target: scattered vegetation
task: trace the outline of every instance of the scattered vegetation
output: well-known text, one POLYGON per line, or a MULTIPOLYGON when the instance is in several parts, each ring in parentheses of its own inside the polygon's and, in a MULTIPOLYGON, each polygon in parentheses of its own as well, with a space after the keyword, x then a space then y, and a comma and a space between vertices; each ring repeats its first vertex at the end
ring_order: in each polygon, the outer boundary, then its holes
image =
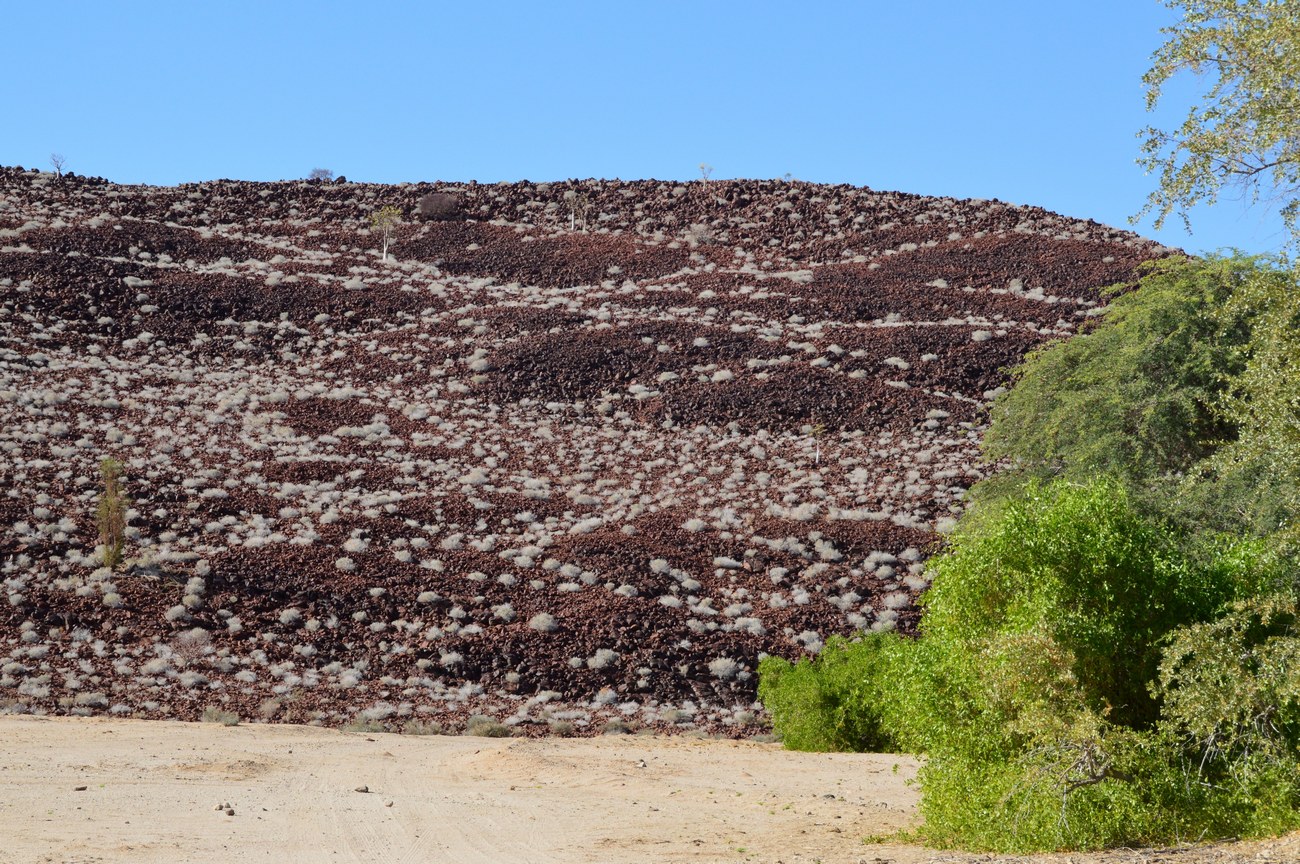
POLYGON ((615 717, 608 720, 604 725, 602 730, 602 734, 607 735, 617 735, 630 734, 634 731, 634 727, 627 721, 621 718, 615 717))
POLYGON ((445 727, 440 723, 432 721, 428 721, 410 720, 403 725, 401 729, 402 734, 417 736, 422 736, 443 735, 447 734, 445 727))
POLYGON ((45 323, 14 334, 19 355, 49 359, 40 386, 0 392, 0 442, 16 485, 0 503, 6 605, 13 625, 0 688, 35 712, 195 717, 213 691, 238 692, 243 720, 339 725, 357 718, 398 731, 418 707, 438 707, 438 719, 485 713, 536 735, 552 717, 593 735, 614 712, 634 728, 748 735, 736 707, 752 703, 759 653, 817 652, 831 634, 913 625, 912 597, 927 584, 915 553, 932 524, 958 511, 976 468, 975 397, 1002 382, 1001 365, 1092 309, 1092 290, 1164 250, 1132 235, 1039 210, 843 187, 733 180, 716 196, 693 184, 606 180, 451 186, 473 223, 398 227, 400 267, 376 266, 379 236, 357 233, 387 203, 411 214, 430 187, 310 182, 131 187, 75 177, 75 196, 47 173, 0 168, 0 187, 23 215, 12 239, 37 251, 1 294, 45 323), (128 585, 106 569, 88 521, 99 496, 98 459, 111 453, 126 463, 128 585), (986 283, 1058 290, 1061 255, 1084 249, 1061 303, 961 291, 949 267, 953 233, 984 250, 986 283), (559 231, 568 191, 590 203, 586 236, 559 231), (866 268, 882 261, 884 294, 854 306, 866 268), (832 303, 792 317, 787 300, 812 292, 832 303), (911 292, 942 272, 955 280, 951 289, 911 292), (876 392, 882 372, 913 388, 876 392), (969 345, 970 328, 989 328, 988 346, 969 345), (95 429, 68 424, 80 413, 101 418, 95 429), (108 353, 80 351, 91 332, 108 353), (820 455, 832 469, 808 485, 820 455), (938 314, 963 326, 926 327, 938 314))
POLYGON ((340 727, 343 731, 368 734, 385 733, 389 731, 385 724, 377 720, 369 719, 364 719, 359 717, 340 727))

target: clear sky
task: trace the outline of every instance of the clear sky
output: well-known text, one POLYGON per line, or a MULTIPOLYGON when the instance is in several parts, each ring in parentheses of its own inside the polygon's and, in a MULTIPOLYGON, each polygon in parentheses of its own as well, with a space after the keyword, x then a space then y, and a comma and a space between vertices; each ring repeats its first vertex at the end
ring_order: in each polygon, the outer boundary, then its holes
MULTIPOLYGON (((547 180, 576 177, 691 179, 702 161, 714 166, 713 177, 783 177, 936 195, 995 198, 1125 227, 1155 183, 1136 164, 1139 130, 1149 122, 1174 127, 1200 84, 1191 77, 1168 92, 1168 111, 1147 115, 1140 79, 1175 14, 1156 0, 923 0, 681 2, 677 0, 386 2, 46 0, 8 4, 1 17, 11 84, 0 112, 0 164, 47 168, 52 150, 67 157, 66 169, 126 183, 170 184, 218 178, 269 180, 304 177, 315 166, 369 182, 547 180)), ((1158 233, 1147 220, 1135 230, 1195 253, 1233 245, 1252 252, 1278 249, 1286 239, 1276 212, 1234 200, 1194 212, 1191 237, 1174 218, 1158 233)))

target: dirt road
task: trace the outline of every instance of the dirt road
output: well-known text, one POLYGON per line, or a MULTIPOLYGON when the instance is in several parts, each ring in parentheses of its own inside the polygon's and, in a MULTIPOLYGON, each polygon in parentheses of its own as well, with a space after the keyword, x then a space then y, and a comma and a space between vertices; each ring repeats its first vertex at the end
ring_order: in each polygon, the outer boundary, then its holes
MULTIPOLYGON (((909 846, 864 843, 862 838, 896 831, 915 820, 914 761, 893 756, 788 753, 771 744, 631 736, 544 741, 351 733, 304 727, 0 717, 0 860, 17 864, 103 864, 271 862, 422 864, 426 862, 657 862, 910 862, 990 860, 909 846)), ((1119 852, 1087 857, 1089 861, 1292 861, 1300 859, 1299 836, 1270 844, 1157 853, 1119 852)), ((1052 856, 1041 861, 1085 860, 1080 856, 1052 856)))

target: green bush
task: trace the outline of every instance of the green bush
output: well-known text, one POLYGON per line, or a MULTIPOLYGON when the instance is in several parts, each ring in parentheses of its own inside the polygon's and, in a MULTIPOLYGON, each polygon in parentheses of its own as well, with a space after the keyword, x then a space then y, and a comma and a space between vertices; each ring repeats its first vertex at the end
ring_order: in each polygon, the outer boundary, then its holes
POLYGON ((1134 747, 1142 736, 1124 732, 1093 717, 1081 722, 1072 735, 1026 748, 1014 759, 984 759, 952 747, 931 755, 921 770, 923 827, 923 837, 931 844, 1018 853, 1063 849, 1096 849, 1121 843, 1140 844, 1153 837, 1150 812, 1138 785, 1113 779, 1131 765, 1134 747))
POLYGON ((1237 595, 1242 574, 1201 571, 1184 558, 1176 534, 1143 518, 1131 504, 1125 488, 1113 480, 1100 480, 1084 486, 1066 483, 1029 488, 1022 499, 1009 504, 995 521, 957 532, 949 552, 934 562, 934 586, 923 598, 923 632, 930 637, 961 644, 967 654, 984 638, 1039 632, 1072 655, 1072 673, 1090 709, 1104 711, 1116 722, 1137 726, 1153 724, 1159 711, 1146 687, 1158 664, 1158 640, 1177 625, 1209 618, 1221 604, 1237 595))
POLYGON ((1275 595, 1235 603, 1223 616, 1212 622, 1180 628, 1168 641, 1153 689, 1163 699, 1165 723, 1193 750, 1201 755, 1202 766, 1244 785, 1258 769, 1281 764, 1294 764, 1300 756, 1300 618, 1294 597, 1275 595))
POLYGON ((878 713, 887 732, 929 757, 921 773, 924 834, 931 842, 1010 852, 1170 841, 1209 830, 1215 836, 1252 832, 1248 811, 1237 812, 1190 780, 1191 762, 1162 726, 1159 695, 1148 688, 1157 675, 1166 638, 1185 624, 1211 621, 1223 604, 1254 589, 1265 558, 1221 539, 1226 554, 1209 568, 1186 556, 1176 533, 1139 515, 1119 481, 1101 480, 1082 486, 1061 482, 1046 487, 1030 486, 1022 499, 1007 502, 993 519, 976 520, 954 537, 951 550, 934 562, 934 586, 925 597, 921 636, 890 673, 905 686, 895 702, 878 713))
POLYGON ((878 707, 887 700, 887 671, 882 653, 896 642, 882 634, 872 634, 851 642, 837 636, 829 638, 816 661, 805 658, 793 664, 775 655, 764 657, 759 665, 759 696, 782 735, 782 742, 788 749, 804 751, 891 751, 895 743, 881 730, 878 707))
POLYGON ((1187 686, 1189 671, 1156 687, 1172 650, 1218 624, 1220 610, 1268 583, 1272 561, 1256 544, 1215 539, 1220 554, 1211 567, 1196 563, 1173 530, 1140 515, 1120 481, 1100 480, 1084 485, 1063 482, 1028 488, 1024 498, 1005 502, 994 515, 962 523, 948 551, 933 561, 934 583, 922 600, 925 612, 917 640, 882 633, 857 642, 832 641, 818 660, 792 664, 770 657, 760 665, 760 694, 787 746, 797 749, 870 749, 896 747, 928 756, 921 771, 923 836, 932 843, 1009 852, 1151 843, 1181 838, 1262 833, 1282 824, 1297 765, 1279 759, 1255 772, 1251 784, 1226 786, 1200 770, 1203 753, 1161 708, 1174 686, 1187 686), (1264 796, 1263 776, 1281 793, 1264 796))

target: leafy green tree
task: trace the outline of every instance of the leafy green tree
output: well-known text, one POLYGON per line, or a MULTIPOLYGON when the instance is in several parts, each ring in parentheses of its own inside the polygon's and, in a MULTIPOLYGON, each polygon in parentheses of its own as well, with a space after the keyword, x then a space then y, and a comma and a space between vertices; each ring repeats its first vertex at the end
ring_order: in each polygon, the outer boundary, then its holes
POLYGON ((1221 405, 1223 416, 1240 430, 1236 440, 1224 447, 1204 467, 1201 478, 1193 477, 1220 509, 1227 503, 1238 509, 1230 516, 1258 535, 1274 534, 1293 551, 1300 550, 1300 270, 1289 274, 1275 270, 1246 281, 1230 302, 1224 316, 1252 322, 1251 338, 1241 351, 1244 366, 1238 375, 1227 381, 1221 405), (1250 494, 1234 494, 1239 489, 1249 490, 1250 494))
POLYGON ((1210 76, 1210 89, 1189 110, 1182 124, 1170 132, 1153 127, 1143 130, 1142 165, 1161 179, 1140 215, 1155 212, 1157 228, 1174 212, 1187 223, 1186 210, 1202 202, 1215 203, 1225 188, 1244 188, 1258 201, 1262 196, 1278 204, 1295 242, 1300 241, 1300 5, 1292 0, 1166 0, 1166 5, 1183 13, 1181 22, 1164 30, 1171 38, 1153 55, 1153 66, 1144 77, 1148 111, 1156 107, 1169 80, 1184 70, 1210 76))
POLYGON ((984 443, 985 458, 1003 462, 1006 470, 974 491, 987 502, 1018 496, 1028 483, 1059 478, 1080 481, 1101 475, 1119 477, 1145 512, 1175 518, 1186 534, 1229 530, 1264 536, 1281 532, 1300 540, 1300 296, 1295 275, 1267 257, 1169 258, 1154 264, 1135 290, 1117 297, 1094 326, 1070 340, 1052 343, 1032 353, 1013 372, 1013 386, 994 403, 984 443))
POLYGON ((1214 410, 1223 391, 1224 377, 1242 371, 1240 351, 1250 332, 1240 321, 1221 322, 1218 312, 1255 267, 1249 259, 1197 260, 1173 258, 1154 263, 1137 290, 1115 298, 1097 325, 1071 339, 1038 349, 1013 371, 1013 385, 992 407, 991 426, 984 440, 985 455, 991 460, 1009 459, 1013 470, 1038 480, 1059 476, 1080 480, 1100 473, 1115 474, 1140 485, 1149 479, 1185 470, 1237 431, 1214 410))

